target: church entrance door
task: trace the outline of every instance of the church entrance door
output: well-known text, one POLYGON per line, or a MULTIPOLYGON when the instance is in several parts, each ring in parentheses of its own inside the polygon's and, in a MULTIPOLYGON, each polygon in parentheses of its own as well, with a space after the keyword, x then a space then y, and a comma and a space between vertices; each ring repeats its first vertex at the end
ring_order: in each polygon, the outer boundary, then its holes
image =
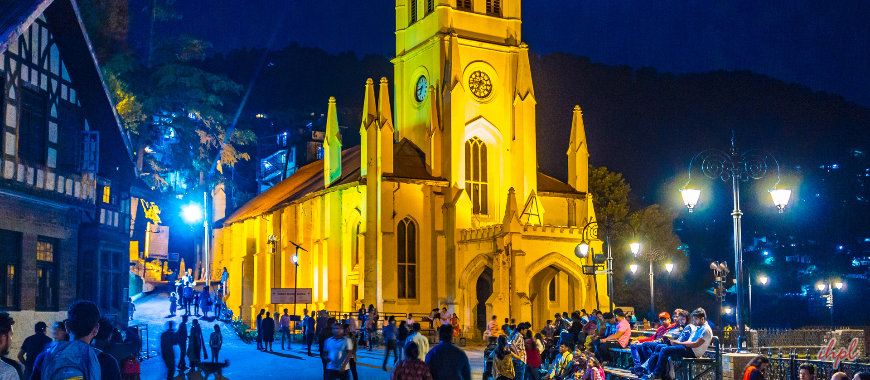
POLYGON ((491 268, 487 267, 483 271, 477 280, 476 287, 476 295, 478 302, 475 309, 476 319, 476 325, 481 334, 481 336, 486 329, 489 315, 488 316, 486 302, 493 293, 493 273, 491 268))

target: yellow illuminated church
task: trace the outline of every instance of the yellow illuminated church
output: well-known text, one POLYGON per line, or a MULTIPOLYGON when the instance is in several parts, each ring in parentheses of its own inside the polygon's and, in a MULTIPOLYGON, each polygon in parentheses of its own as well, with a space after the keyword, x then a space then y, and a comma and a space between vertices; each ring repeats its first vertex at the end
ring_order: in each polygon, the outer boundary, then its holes
MULTIPOLYGON (((334 99, 330 99, 323 160, 308 165, 240 208, 215 231, 214 268, 227 267, 230 275, 226 302, 231 309, 250 319, 262 308, 273 310, 293 306, 270 304, 270 288, 312 288, 312 308, 346 312, 359 308, 360 302, 376 305, 382 313, 426 313, 438 306, 457 313, 465 333, 475 337, 493 314, 541 325, 556 312, 589 309, 608 304, 605 275, 583 275, 583 265, 592 265, 590 259, 575 256, 574 249, 583 239, 581 229, 594 215, 588 188, 588 152, 581 111, 575 106, 570 142, 550 149, 567 150, 569 173, 567 184, 540 173, 537 164, 535 97, 526 44, 521 41, 521 0, 396 0, 396 53, 392 88, 386 79, 366 82, 360 146, 342 150, 334 99), (296 250, 290 241, 303 246, 297 269, 290 258, 296 250), (395 96, 395 110, 391 109, 390 92, 395 96)), ((600 240, 591 244, 600 253, 600 240)))

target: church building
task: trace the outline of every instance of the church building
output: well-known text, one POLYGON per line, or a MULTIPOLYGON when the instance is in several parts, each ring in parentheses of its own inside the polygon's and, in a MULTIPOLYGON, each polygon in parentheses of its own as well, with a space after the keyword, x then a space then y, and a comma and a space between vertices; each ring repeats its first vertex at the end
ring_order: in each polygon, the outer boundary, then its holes
MULTIPOLYGON (((393 86, 384 79, 365 83, 360 145, 344 150, 339 132, 335 99, 329 99, 323 159, 309 164, 237 210, 215 232, 214 267, 229 269, 227 305, 249 321, 262 308, 272 311, 294 305, 271 305, 271 288, 312 288, 310 308, 345 313, 359 308, 360 303, 376 305, 382 314, 414 313, 416 320, 434 308, 444 307, 457 315, 467 336, 479 336, 492 315, 541 325, 556 312, 595 308, 608 303, 605 274, 584 274, 583 266, 592 265, 592 258, 575 256, 575 248, 583 239, 582 228, 595 217, 588 189, 588 150, 580 107, 575 107, 570 142, 548 149, 566 149, 569 162, 568 184, 538 172, 537 155, 536 99, 530 70, 528 47, 521 39, 521 0, 396 0, 396 53, 393 86), (294 265, 295 243, 302 247, 294 265)), ((595 251, 601 252, 601 241, 587 237, 595 251)))

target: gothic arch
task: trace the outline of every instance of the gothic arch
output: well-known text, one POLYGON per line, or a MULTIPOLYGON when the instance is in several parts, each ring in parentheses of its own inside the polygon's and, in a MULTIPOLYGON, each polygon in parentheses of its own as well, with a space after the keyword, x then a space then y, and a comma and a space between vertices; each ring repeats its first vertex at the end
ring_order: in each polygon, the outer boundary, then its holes
POLYGON ((560 253, 552 252, 536 260, 527 266, 526 271, 527 278, 530 278, 542 270, 552 265, 570 274, 584 285, 585 285, 585 281, 583 280, 582 267, 574 261, 560 253))
POLYGON ((477 136, 487 144, 499 150, 503 147, 504 139, 501 132, 488 120, 484 116, 479 116, 466 124, 464 141, 476 136, 477 136))
POLYGON ((479 254, 466 265, 459 279, 459 288, 462 290, 466 290, 470 288, 471 281, 476 281, 478 276, 488 267, 492 268, 492 258, 487 254, 479 254))

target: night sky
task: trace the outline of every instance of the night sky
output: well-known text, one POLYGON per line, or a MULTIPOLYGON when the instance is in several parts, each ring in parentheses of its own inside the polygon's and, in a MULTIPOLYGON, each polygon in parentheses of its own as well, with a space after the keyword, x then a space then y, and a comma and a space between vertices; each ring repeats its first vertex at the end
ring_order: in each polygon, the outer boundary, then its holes
MULTIPOLYGON (((797 82, 815 89, 838 94, 863 106, 870 106, 870 2, 859 0, 825 2, 804 0, 733 1, 715 2, 687 0, 645 1, 526 1, 523 7, 523 38, 536 53, 563 52, 590 57, 592 61, 611 65, 650 66, 662 71, 681 73, 747 69, 789 82, 797 82)), ((279 49, 293 41, 335 53, 352 49, 358 54, 375 53, 393 57, 395 14, 393 1, 326 1, 306 2, 279 0, 260 0, 253 2, 211 0, 207 1, 177 1, 176 5, 185 17, 182 21, 166 23, 161 34, 186 33, 212 41, 215 51, 224 52, 241 47, 264 47, 284 9, 289 11, 273 47, 279 49)), ((131 10, 145 9, 144 0, 132 0, 131 10)))

